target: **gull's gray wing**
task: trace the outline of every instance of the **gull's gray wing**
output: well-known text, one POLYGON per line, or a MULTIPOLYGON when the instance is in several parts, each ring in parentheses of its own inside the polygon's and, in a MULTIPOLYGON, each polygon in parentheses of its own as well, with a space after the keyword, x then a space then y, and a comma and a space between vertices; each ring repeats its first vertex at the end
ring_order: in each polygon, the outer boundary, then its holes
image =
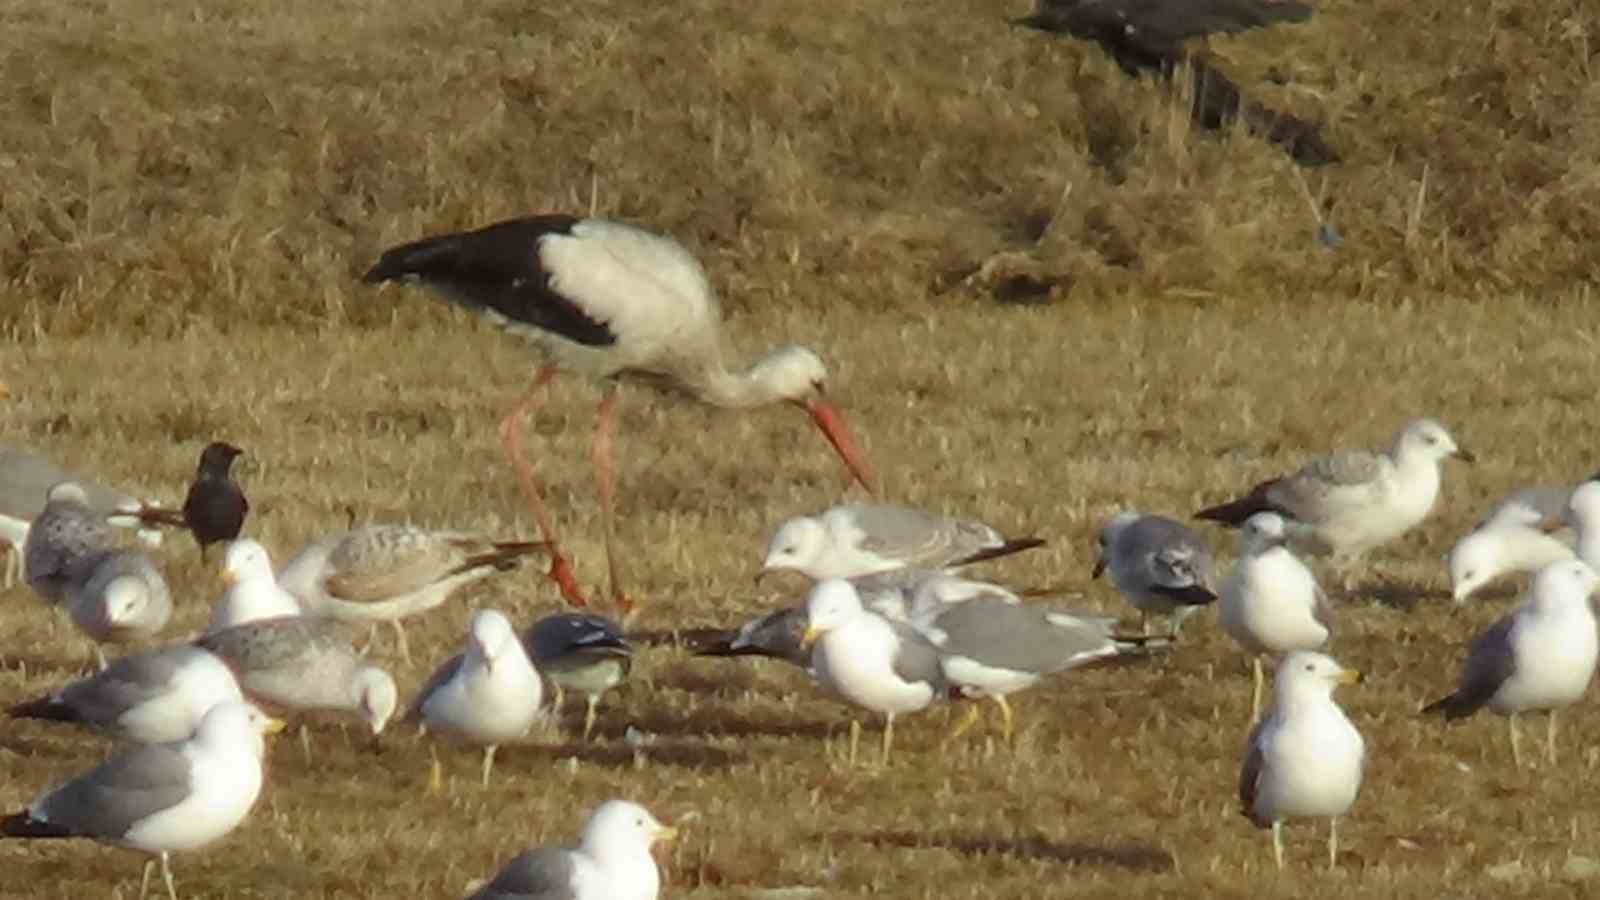
POLYGON ((539 848, 522 853, 505 866, 490 882, 469 896, 465 900, 579 900, 574 883, 575 866, 572 851, 555 848, 539 848))
POLYGON ((1487 704, 1498 691, 1503 683, 1515 673, 1515 659, 1511 639, 1516 617, 1512 614, 1504 617, 1475 639, 1469 648, 1458 687, 1455 692, 1424 708, 1423 713, 1440 712, 1449 720, 1469 716, 1487 704))
POLYGON ((466 657, 463 652, 449 658, 438 667, 418 691, 404 718, 407 722, 420 718, 422 708, 431 696, 457 675, 465 663, 466 657))
POLYGON ((1241 813, 1259 827, 1269 827, 1272 821, 1258 816, 1256 809, 1256 800, 1258 796, 1261 778, 1264 772, 1264 748, 1262 744, 1262 737, 1271 714, 1257 722, 1248 735, 1245 754, 1242 765, 1239 783, 1239 798, 1241 806, 1241 813))
POLYGON ((59 828, 69 835, 109 839, 119 839, 143 819, 176 805, 188 797, 191 791, 189 762, 180 751, 169 745, 143 745, 111 760, 49 793, 29 809, 32 820, 59 828))
POLYGON ((849 504, 840 511, 849 515, 863 534, 859 544, 861 549, 883 556, 905 561, 909 564, 939 565, 938 558, 952 557, 952 545, 958 534, 957 523, 916 509, 883 504, 849 504))
POLYGON ((1184 524, 1165 517, 1146 515, 1130 524, 1119 533, 1112 551, 1127 562, 1136 583, 1142 582, 1148 591, 1185 603, 1204 603, 1216 599, 1211 587, 1213 576, 1213 563, 1211 553, 1200 536, 1184 524))
POLYGON ((939 654, 946 657, 964 657, 985 666, 1044 675, 1065 670, 1099 657, 1118 652, 1109 632, 1110 620, 1096 617, 1082 617, 1009 602, 997 597, 980 597, 951 606, 931 620, 925 632, 939 654))
POLYGON ((161 696, 184 665, 206 651, 190 647, 177 647, 162 651, 138 654, 117 659, 96 675, 71 683, 59 691, 52 699, 71 710, 77 721, 100 727, 113 727, 118 718, 132 708, 161 696))
POLYGON ((940 664, 939 652, 920 631, 906 624, 890 621, 897 639, 897 648, 891 661, 892 669, 896 676, 909 683, 924 683, 930 685, 936 696, 945 693, 945 680, 940 664))

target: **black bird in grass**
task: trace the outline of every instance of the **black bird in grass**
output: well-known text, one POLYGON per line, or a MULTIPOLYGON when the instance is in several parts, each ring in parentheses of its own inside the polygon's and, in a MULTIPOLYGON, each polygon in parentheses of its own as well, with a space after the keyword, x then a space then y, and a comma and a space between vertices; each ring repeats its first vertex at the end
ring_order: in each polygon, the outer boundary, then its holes
POLYGON ((204 557, 209 546, 220 541, 232 541, 239 535, 250 506, 242 490, 232 475, 231 467, 235 459, 244 453, 241 449, 226 442, 213 442, 206 447, 201 454, 196 474, 182 506, 183 525, 191 530, 204 557))
POLYGON ((1035 12, 1016 23, 1092 41, 1104 48, 1129 76, 1149 72, 1164 80, 1192 72, 1195 88, 1190 118, 1203 128, 1217 130, 1241 118, 1250 131, 1277 145, 1303 166, 1314 167, 1339 161, 1338 155, 1322 138, 1317 125, 1246 99, 1237 85, 1211 64, 1204 54, 1189 51, 1186 42, 1212 34, 1230 34, 1284 22, 1304 22, 1314 14, 1312 4, 1298 0, 1040 0, 1035 12))

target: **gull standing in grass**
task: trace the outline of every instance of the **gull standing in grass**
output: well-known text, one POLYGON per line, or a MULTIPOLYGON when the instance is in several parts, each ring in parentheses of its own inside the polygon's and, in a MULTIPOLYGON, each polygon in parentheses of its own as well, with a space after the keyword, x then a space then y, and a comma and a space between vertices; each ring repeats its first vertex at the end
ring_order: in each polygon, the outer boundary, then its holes
POLYGON ((1351 559, 1406 533, 1426 519, 1440 492, 1442 459, 1454 455, 1470 463, 1475 457, 1460 448, 1445 427, 1432 419, 1418 419, 1406 425, 1387 452, 1345 450, 1311 461, 1296 472, 1257 484, 1245 498, 1200 510, 1195 516, 1237 527, 1260 512, 1275 512, 1290 521, 1295 541, 1310 552, 1351 559))
POLYGON ((74 625, 94 642, 93 650, 99 669, 108 665, 100 644, 138 641, 154 636, 169 622, 173 609, 171 594, 165 579, 152 561, 139 550, 120 548, 103 550, 82 561, 80 575, 82 582, 69 582, 63 603, 74 625))
POLYGON ((905 569, 945 569, 1005 556, 1043 545, 1044 541, 1035 537, 1008 539, 995 529, 980 522, 952 519, 905 507, 880 504, 844 504, 815 515, 792 518, 780 525, 769 543, 761 575, 784 570, 798 571, 815 581, 832 578, 847 578, 905 569))
POLYGON ((545 847, 526 851, 512 860, 491 880, 465 900, 657 900, 661 878, 650 849, 655 843, 675 839, 677 830, 662 824, 641 806, 615 798, 599 806, 585 825, 579 847, 571 849, 545 847))
POLYGON ((293 616, 303 613, 298 600, 278 583, 273 572, 270 556, 264 547, 254 540, 240 539, 229 544, 224 554, 222 579, 228 587, 214 605, 207 632, 216 632, 244 623, 283 616, 293 616))
POLYGON ((18 552, 7 556, 8 564, 2 584, 9 588, 22 574, 23 551, 31 523, 45 510, 47 495, 52 487, 63 482, 74 482, 83 491, 89 510, 114 526, 137 529, 138 540, 147 547, 160 546, 163 533, 156 527, 161 517, 130 494, 93 483, 70 473, 40 454, 18 447, 0 446, 0 544, 8 544, 18 552))
POLYGON ((1536 572, 1551 563, 1574 556, 1571 535, 1555 534, 1553 526, 1562 519, 1572 488, 1536 487, 1518 491, 1501 501, 1487 517, 1456 543, 1446 558, 1454 603, 1461 604, 1473 594, 1501 576, 1522 572, 1536 572))
POLYGON ((559 712, 564 691, 571 690, 585 694, 586 708, 582 738, 588 740, 595 722, 597 705, 603 694, 626 679, 631 669, 633 651, 616 622, 601 616, 575 613, 559 613, 542 618, 527 629, 522 637, 525 649, 536 669, 550 681, 557 693, 552 707, 559 712))
POLYGON ((204 714, 220 702, 244 700, 232 671, 218 658, 204 649, 184 645, 123 657, 91 677, 76 681, 47 696, 14 706, 7 712, 11 717, 77 723, 117 738, 146 743, 162 743, 182 740, 192 735, 204 714))
POLYGON ((1266 716, 1252 728, 1248 738, 1240 777, 1239 794, 1243 814, 1259 827, 1271 827, 1275 861, 1280 869, 1285 864, 1281 825, 1285 819, 1303 817, 1329 817, 1328 859, 1330 869, 1337 864, 1337 822, 1355 802, 1363 776, 1365 752, 1364 740, 1331 695, 1338 685, 1359 683, 1360 673, 1343 667, 1325 654, 1300 650, 1283 657, 1274 676, 1274 701, 1266 716))
POLYGON ((1595 477, 1577 486, 1572 492, 1563 516, 1564 520, 1572 526, 1575 532, 1576 555, 1592 568, 1600 570, 1600 472, 1595 477))
MULTIPOLYGON (((509 620, 497 610, 487 609, 475 612, 469 624, 466 650, 443 663, 423 685, 406 718, 419 718, 426 729, 465 742, 483 746, 482 785, 488 786, 498 744, 524 737, 541 714, 542 692, 541 678, 509 620)), ((431 784, 437 789, 443 782, 436 757, 431 784)))
POLYGON ((1218 618, 1222 629, 1252 656, 1253 682, 1251 717, 1253 722, 1260 710, 1264 681, 1261 655, 1321 648, 1330 636, 1333 616, 1329 602, 1310 569, 1288 549, 1284 518, 1273 512, 1254 514, 1241 529, 1239 559, 1221 589, 1218 618))
MULTIPOLYGON (((193 644, 218 656, 233 672, 245 694, 255 701, 295 712, 325 711, 357 714, 377 737, 398 706, 398 691, 391 674, 368 662, 354 650, 340 622, 305 616, 282 616, 248 622, 200 637, 193 644)), ((304 728, 300 729, 303 747, 308 740, 304 728)))
POLYGON ((403 660, 411 660, 400 619, 438 607, 464 585, 515 567, 524 556, 549 549, 546 543, 496 541, 467 532, 426 529, 408 525, 368 525, 318 540, 306 546, 277 573, 278 583, 298 600, 307 613, 358 622, 391 621, 403 660))
POLYGON ((139 745, 109 760, 97 768, 39 797, 26 809, 0 820, 0 836, 27 839, 85 838, 146 853, 153 857, 145 866, 139 896, 145 897, 152 868, 159 862, 170 900, 177 900, 169 863, 169 854, 203 847, 227 835, 243 822, 261 791, 263 776, 264 735, 281 729, 283 725, 247 703, 221 702, 206 713, 193 736, 177 743, 139 745))
POLYGON ((1600 584, 1600 575, 1580 560, 1563 560, 1547 566, 1536 575, 1529 600, 1477 637, 1469 648, 1457 691, 1425 707, 1423 713, 1441 713, 1448 721, 1466 717, 1483 708, 1507 717, 1514 764, 1521 766, 1517 714, 1548 709, 1547 758, 1552 765, 1556 760, 1557 709, 1577 703, 1589 688, 1600 656, 1600 638, 1590 598, 1600 584))
POLYGON ((618 387, 624 380, 642 383, 716 407, 743 409, 786 403, 805 409, 855 477, 870 491, 872 475, 838 409, 823 397, 827 371, 815 352, 797 345, 778 348, 744 371, 729 371, 724 360, 720 305, 699 262, 678 241, 623 223, 563 215, 539 215, 500 222, 473 231, 435 236, 389 249, 363 277, 365 284, 416 280, 537 346, 547 358, 527 394, 500 423, 500 437, 553 558, 549 576, 574 606, 586 603, 555 536, 537 479, 522 450, 522 428, 542 389, 559 370, 583 374, 607 384, 597 415, 591 454, 598 482, 612 603, 629 610, 614 549, 615 489, 612 437, 617 415, 618 387))
MULTIPOLYGON (((879 761, 886 766, 892 751, 894 721, 897 715, 921 710, 946 696, 949 688, 940 665, 938 649, 909 624, 891 621, 863 608, 855 586, 843 579, 826 579, 815 584, 808 596, 806 606, 808 625, 801 644, 811 652, 811 672, 820 684, 847 701, 886 716, 879 761)), ((851 726, 850 761, 855 762, 860 726, 854 719, 851 726)))
POLYGON ((1218 599, 1212 589, 1213 563, 1211 553, 1199 535, 1185 525, 1169 518, 1126 511, 1111 516, 1098 534, 1099 554, 1092 575, 1095 579, 1108 572, 1113 586, 1140 612, 1142 632, 1147 633, 1151 614, 1170 615, 1169 636, 1176 638, 1183 621, 1201 607, 1218 599))

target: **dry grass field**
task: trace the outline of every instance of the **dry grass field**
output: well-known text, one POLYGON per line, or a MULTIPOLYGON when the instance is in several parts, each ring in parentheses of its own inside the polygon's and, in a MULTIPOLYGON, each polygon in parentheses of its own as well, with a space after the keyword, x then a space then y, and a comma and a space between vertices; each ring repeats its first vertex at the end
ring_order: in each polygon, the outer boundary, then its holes
MULTIPOLYGON (((823 3, 336 0, 0 2, 0 376, 18 396, 0 410, 4 436, 151 496, 177 501, 205 442, 222 437, 244 447, 251 533, 280 555, 354 515, 531 536, 533 529, 492 429, 533 369, 524 346, 416 291, 364 289, 355 279, 387 244, 535 210, 593 211, 672 233, 701 256, 722 294, 739 356, 791 339, 818 348, 891 499, 1050 537, 1047 549, 984 570, 1005 583, 1065 585, 1070 606, 1122 611, 1107 585, 1088 581, 1098 521, 1123 506, 1181 515, 1333 446, 1380 446, 1413 415, 1440 417, 1480 462, 1447 464, 1443 502, 1425 526, 1360 567, 1330 650, 1370 680, 1339 695, 1369 743, 1369 772, 1335 873, 1323 874, 1323 825, 1290 827, 1291 867, 1274 871, 1268 838, 1237 814, 1234 786, 1249 706, 1248 670, 1205 613, 1169 659, 1067 675, 1015 699, 1023 725, 1013 747, 982 736, 942 754, 948 710, 902 718, 893 765, 848 767, 840 756, 852 712, 782 666, 701 661, 671 648, 643 650, 635 681, 606 704, 592 745, 555 729, 501 752, 492 789, 478 787, 474 753, 443 749, 450 791, 425 797, 429 744, 398 726, 376 747, 334 722, 317 723, 311 760, 289 739, 271 748, 267 788, 248 823, 222 843, 173 862, 184 897, 455 898, 527 844, 570 841, 598 801, 622 794, 688 826, 662 859, 666 897, 1583 897, 1600 892, 1599 721, 1592 701, 1565 717, 1560 768, 1513 769, 1502 720, 1483 717, 1447 728, 1414 712, 1453 684, 1462 643, 1515 599, 1512 585, 1455 610, 1440 558, 1489 503, 1516 486, 1574 479, 1596 468, 1600 251, 1600 11, 1589 3, 1326 1, 1311 24, 1214 41, 1210 50, 1262 98, 1322 122, 1345 162, 1307 174, 1249 135, 1190 136, 1180 100, 1123 76, 1097 48, 1011 27, 1026 1, 823 3), (1332 249, 1314 239, 1320 216, 1344 239, 1332 249), (637 749, 622 742, 630 725, 654 739, 637 749)), ((749 587, 773 524, 849 497, 833 457, 796 412, 716 413, 633 392, 622 414, 621 535, 644 629, 732 622, 793 595, 749 587)), ((529 441, 584 581, 598 585, 604 566, 586 439, 598 390, 562 380, 529 441)), ((0 843, 0 897, 133 896, 141 858, 86 843, 0 843)), ((83 671, 87 647, 20 587, 0 605, 0 704, 37 695, 83 671)), ((409 628, 415 663, 388 659, 406 692, 459 643, 471 609, 495 605, 522 622, 557 607, 553 588, 532 568, 486 584, 409 628)), ((8 811, 105 754, 104 741, 55 726, 0 721, 0 805, 8 811)), ((202 626, 219 583, 180 534, 161 553, 181 603, 173 638, 202 626)))

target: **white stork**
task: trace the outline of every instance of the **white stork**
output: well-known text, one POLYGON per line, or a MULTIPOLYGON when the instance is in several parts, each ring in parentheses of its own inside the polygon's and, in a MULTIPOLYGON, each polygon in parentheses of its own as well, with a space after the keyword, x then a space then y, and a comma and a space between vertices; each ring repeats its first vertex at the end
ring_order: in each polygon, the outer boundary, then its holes
POLYGON ((403 279, 416 279, 539 346, 548 357, 529 390, 500 423, 500 438, 552 553, 551 576, 571 604, 585 605, 568 561, 560 551, 532 469, 522 450, 521 431, 544 386, 562 368, 609 382, 599 405, 592 454, 599 485, 612 600, 627 610, 613 547, 614 475, 610 440, 616 417, 617 381, 641 380, 719 407, 744 408, 785 401, 805 408, 859 482, 871 491, 871 472, 837 408, 823 398, 826 369, 815 352, 800 346, 781 346, 741 373, 726 368, 720 338, 720 308, 700 263, 673 239, 617 222, 552 214, 508 220, 473 231, 436 236, 387 250, 362 279, 370 284, 403 279))

